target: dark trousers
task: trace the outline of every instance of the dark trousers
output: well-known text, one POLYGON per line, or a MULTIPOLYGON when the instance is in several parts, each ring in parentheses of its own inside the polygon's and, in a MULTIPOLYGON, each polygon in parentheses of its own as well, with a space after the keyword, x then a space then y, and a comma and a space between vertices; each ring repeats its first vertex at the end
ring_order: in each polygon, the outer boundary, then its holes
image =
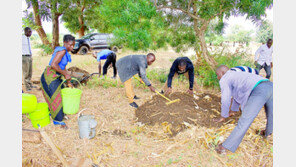
POLYGON ((107 73, 108 67, 112 62, 113 70, 113 75, 115 78, 117 74, 117 70, 115 65, 116 61, 116 54, 114 53, 112 53, 108 55, 105 64, 104 62, 103 71, 103 75, 106 75, 107 73))
POLYGON ((267 63, 264 63, 261 67, 261 65, 257 63, 256 66, 256 68, 260 74, 260 71, 263 67, 266 73, 266 78, 269 79, 271 75, 271 65, 269 66, 265 64, 267 63))

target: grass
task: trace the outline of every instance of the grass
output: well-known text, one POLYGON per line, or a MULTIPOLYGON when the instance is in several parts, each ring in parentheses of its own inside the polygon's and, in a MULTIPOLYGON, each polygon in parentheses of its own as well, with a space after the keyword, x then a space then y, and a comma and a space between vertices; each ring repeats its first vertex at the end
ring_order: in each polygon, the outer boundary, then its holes
MULTIPOLYGON (((215 73, 215 71, 211 70, 211 68, 206 63, 204 60, 201 60, 201 61, 195 69, 195 73, 198 75, 197 79, 197 83, 206 87, 217 88, 219 88, 219 82, 215 73)), ((250 57, 245 53, 241 53, 233 54, 225 53, 227 54, 214 54, 212 55, 215 59, 219 66, 220 65, 226 65, 230 68, 237 66, 248 66, 254 68, 254 67, 253 63, 246 57, 250 57)))
POLYGON ((93 79, 89 80, 87 84, 87 87, 91 89, 92 88, 99 87, 108 88, 113 87, 122 88, 123 86, 123 84, 122 84, 117 80, 109 78, 110 77, 102 76, 104 77, 96 78, 98 77, 93 77, 93 79))

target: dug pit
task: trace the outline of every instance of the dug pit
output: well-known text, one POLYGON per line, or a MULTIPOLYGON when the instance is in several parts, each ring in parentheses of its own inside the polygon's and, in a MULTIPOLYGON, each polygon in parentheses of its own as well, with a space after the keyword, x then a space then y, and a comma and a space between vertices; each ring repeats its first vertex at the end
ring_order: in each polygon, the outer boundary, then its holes
POLYGON ((137 121, 142 123, 146 125, 150 125, 152 126, 156 124, 160 125, 169 126, 169 135, 174 136, 185 129, 191 125, 198 125, 203 126, 208 128, 215 127, 219 127, 226 124, 233 124, 237 122, 241 112, 240 112, 234 116, 227 118, 224 122, 218 123, 213 122, 213 118, 220 116, 221 104, 221 98, 213 94, 206 93, 192 96, 188 94, 176 92, 169 95, 168 98, 172 100, 179 99, 181 101, 168 105, 164 104, 168 101, 156 94, 153 98, 142 105, 136 110, 136 115, 137 121))

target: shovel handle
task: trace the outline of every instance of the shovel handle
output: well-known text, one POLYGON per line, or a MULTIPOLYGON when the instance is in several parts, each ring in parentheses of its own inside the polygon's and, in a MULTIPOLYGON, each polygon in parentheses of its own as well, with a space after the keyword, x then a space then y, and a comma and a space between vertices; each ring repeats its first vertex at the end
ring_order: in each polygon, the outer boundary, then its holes
MULTIPOLYGON (((162 94, 160 93, 156 90, 155 91, 156 93, 164 98, 170 102, 172 101, 166 97, 162 94)), ((136 76, 134 76, 134 78, 141 82, 141 83, 146 84, 136 76)))

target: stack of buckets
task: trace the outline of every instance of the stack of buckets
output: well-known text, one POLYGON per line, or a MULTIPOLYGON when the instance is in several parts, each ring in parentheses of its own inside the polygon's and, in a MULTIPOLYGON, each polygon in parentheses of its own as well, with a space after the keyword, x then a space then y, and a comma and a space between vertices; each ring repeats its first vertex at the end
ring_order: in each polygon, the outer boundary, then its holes
POLYGON ((37 103, 37 99, 35 95, 30 94, 22 93, 22 114, 26 114, 29 118, 34 128, 38 129, 39 127, 37 126, 43 127, 49 124, 50 122, 49 112, 48 105, 47 103, 37 103))

